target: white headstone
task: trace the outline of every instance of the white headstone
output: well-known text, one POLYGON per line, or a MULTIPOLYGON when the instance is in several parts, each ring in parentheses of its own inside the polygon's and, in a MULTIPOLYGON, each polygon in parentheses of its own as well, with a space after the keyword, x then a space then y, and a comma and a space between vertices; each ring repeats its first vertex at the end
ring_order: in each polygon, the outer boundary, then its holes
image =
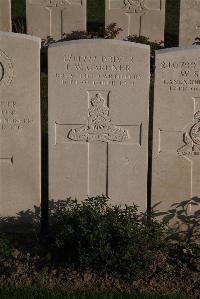
POLYGON ((179 36, 179 45, 182 46, 191 46, 195 42, 195 38, 199 37, 200 39, 200 0, 181 0, 180 3, 180 15, 179 36))
POLYGON ((173 204, 188 200, 194 197, 200 197, 200 58, 200 50, 198 46, 186 49, 176 48, 157 51, 156 60, 155 87, 154 119, 153 142, 153 161, 152 184, 152 199, 153 205, 158 202, 162 202, 157 208, 167 211, 173 204))
POLYGON ((148 37, 152 41, 158 41, 156 42, 164 41, 165 14, 165 0, 106 0, 106 22, 105 20, 106 26, 112 23, 116 23, 123 31, 121 31, 117 38, 121 39, 125 38, 130 35, 144 36, 148 37))
POLYGON ((146 209, 147 185, 148 126, 149 68, 150 51, 149 46, 119 41, 97 40, 82 40, 57 44, 49 48, 49 174, 49 187, 50 199, 58 200, 70 197, 82 200, 89 196, 106 195, 110 197, 113 203, 128 204, 137 203, 142 209, 146 209))
POLYGON ((29 34, 41 37, 42 39, 46 39, 49 36, 56 40, 62 39, 63 34, 67 34, 73 31, 86 31, 86 19, 87 15, 86 11, 87 5, 87 0, 26 0, 27 29, 28 34, 29 34))
POLYGON ((0 0, 0 31, 4 31, 7 32, 12 31, 11 18, 11 1, 9 0, 0 0))
POLYGON ((0 216, 12 216, 21 211, 25 211, 29 209, 33 209, 34 205, 40 206, 40 187, 41 183, 40 166, 41 161, 40 156, 40 39, 31 37, 30 36, 11 33, 0 33, 0 216))

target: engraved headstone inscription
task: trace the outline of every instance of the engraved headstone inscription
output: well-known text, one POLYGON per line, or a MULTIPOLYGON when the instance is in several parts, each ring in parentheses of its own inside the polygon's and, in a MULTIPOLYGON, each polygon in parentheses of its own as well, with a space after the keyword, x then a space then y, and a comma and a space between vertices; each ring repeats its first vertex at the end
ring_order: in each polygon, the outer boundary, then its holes
POLYGON ((180 15, 179 36, 179 45, 182 46, 191 46, 195 42, 195 38, 196 38, 200 37, 200 0, 181 0, 180 3, 180 15))
POLYGON ((156 42, 164 41, 165 14, 165 0, 106 0, 105 24, 106 26, 112 23, 116 23, 123 31, 120 32, 117 38, 121 39, 125 38, 130 35, 144 36, 148 37, 152 41, 158 41, 156 42))
POLYGON ((38 36, 43 39, 45 39, 50 36, 55 40, 58 40, 62 38, 63 34, 67 34, 73 31, 86 31, 86 24, 87 14, 86 12, 87 0, 26 0, 27 31, 27 33, 31 35, 38 36))
POLYGON ((188 200, 194 197, 200 197, 200 100, 200 51, 198 47, 194 47, 182 49, 178 48, 157 51, 156 60, 155 89, 154 118, 153 162, 152 185, 152 199, 153 203, 162 202, 159 207, 166 212, 174 204, 188 200))
POLYGON ((34 205, 40 206, 40 183, 41 179, 40 172, 40 94, 40 39, 25 35, 10 33, 0 33, 0 216, 13 216, 21 211, 26 211, 29 209, 33 209, 34 205))
POLYGON ((7 32, 12 31, 11 18, 11 0, 1 0, 0 3, 0 31, 4 31, 7 32))
POLYGON ((146 207, 147 163, 147 151, 149 72, 149 46, 120 41, 96 40, 82 40, 57 44, 49 48, 49 193, 50 199, 58 200, 70 197, 82 200, 89 196, 105 195, 111 198, 112 203, 121 204, 136 202, 144 211, 146 207))

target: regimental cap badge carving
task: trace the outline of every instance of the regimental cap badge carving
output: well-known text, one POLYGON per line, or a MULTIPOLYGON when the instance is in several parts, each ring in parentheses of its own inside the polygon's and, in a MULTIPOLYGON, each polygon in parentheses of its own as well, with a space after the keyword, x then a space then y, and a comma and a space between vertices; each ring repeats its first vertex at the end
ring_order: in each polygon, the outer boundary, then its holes
POLYGON ((131 12, 138 13, 144 13, 148 11, 149 10, 145 4, 145 0, 123 0, 124 2, 124 8, 131 12))
POLYGON ((54 7, 62 7, 66 5, 66 4, 70 4, 71 3, 67 0, 44 0, 43 3, 45 6, 54 7))
POLYGON ((72 140, 77 141, 83 141, 87 142, 96 141, 107 142, 111 141, 118 142, 122 142, 128 138, 128 131, 120 127, 112 125, 110 116, 109 115, 109 108, 105 105, 105 101, 102 96, 98 92, 90 101, 90 106, 88 110, 88 115, 87 124, 78 128, 71 129, 67 137, 72 140))
POLYGON ((194 116, 194 120, 193 123, 184 134, 183 136, 183 140, 185 144, 180 148, 177 151, 180 156, 193 156, 200 155, 200 111, 197 111, 194 116))
POLYGON ((3 86, 9 86, 11 83, 13 79, 14 72, 13 65, 11 60, 6 54, 6 53, 0 50, 0 87, 3 86))

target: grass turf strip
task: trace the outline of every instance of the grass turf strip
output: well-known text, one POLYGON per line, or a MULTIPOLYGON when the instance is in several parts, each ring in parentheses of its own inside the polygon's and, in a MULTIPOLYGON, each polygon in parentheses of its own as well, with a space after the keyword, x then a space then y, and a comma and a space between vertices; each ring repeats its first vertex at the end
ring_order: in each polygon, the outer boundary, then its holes
POLYGON ((11 288, 0 289, 0 299, 7 299, 11 298, 16 299, 54 299, 52 298, 61 299, 186 299, 186 297, 169 295, 146 294, 132 293, 134 294, 118 294, 110 293, 104 294, 91 291, 64 291, 53 289, 55 290, 40 289, 36 287, 32 288, 21 288, 17 289, 11 288))

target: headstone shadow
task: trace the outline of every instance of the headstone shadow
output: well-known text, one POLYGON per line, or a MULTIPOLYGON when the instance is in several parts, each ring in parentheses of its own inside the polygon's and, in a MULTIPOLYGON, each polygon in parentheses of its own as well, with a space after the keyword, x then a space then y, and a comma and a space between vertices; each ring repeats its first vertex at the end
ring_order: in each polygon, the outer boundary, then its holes
POLYGON ((155 204, 152 208, 153 212, 153 217, 160 218, 160 217, 169 224, 169 233, 167 239, 174 241, 183 242, 187 242, 191 243, 195 242, 199 243, 200 239, 200 198, 196 197, 177 203, 172 204, 168 211, 160 212, 159 209, 159 203, 155 204))

